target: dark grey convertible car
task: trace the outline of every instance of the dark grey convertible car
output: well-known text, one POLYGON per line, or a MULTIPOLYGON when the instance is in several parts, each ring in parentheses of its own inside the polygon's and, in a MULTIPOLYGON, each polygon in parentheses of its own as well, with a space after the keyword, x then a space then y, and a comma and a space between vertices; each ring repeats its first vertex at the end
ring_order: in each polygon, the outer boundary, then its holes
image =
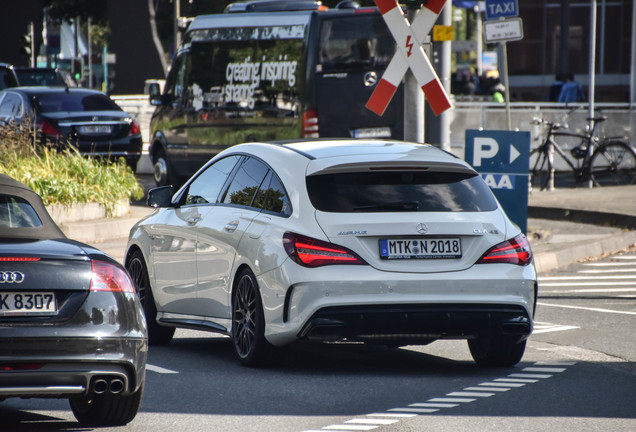
POLYGON ((0 174, 0 401, 9 397, 68 398, 74 415, 81 423, 93 425, 122 425, 132 420, 137 414, 143 394, 147 353, 147 329, 139 301, 127 272, 114 260, 95 248, 67 238, 50 217, 39 196, 29 188, 9 177, 0 174))

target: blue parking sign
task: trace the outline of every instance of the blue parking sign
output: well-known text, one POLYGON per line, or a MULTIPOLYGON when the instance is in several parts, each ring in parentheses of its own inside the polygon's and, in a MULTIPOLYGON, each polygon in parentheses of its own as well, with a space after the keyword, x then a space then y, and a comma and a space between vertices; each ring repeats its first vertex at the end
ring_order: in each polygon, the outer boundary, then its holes
POLYGON ((503 18, 514 17, 518 16, 518 7, 517 0, 485 0, 485 15, 487 20, 503 18))
POLYGON ((521 132, 490 130, 466 130, 465 153, 465 159, 482 177, 486 183, 491 189, 512 221, 518 225, 523 232, 527 233, 528 196, 529 180, 530 132, 525 131, 521 132))

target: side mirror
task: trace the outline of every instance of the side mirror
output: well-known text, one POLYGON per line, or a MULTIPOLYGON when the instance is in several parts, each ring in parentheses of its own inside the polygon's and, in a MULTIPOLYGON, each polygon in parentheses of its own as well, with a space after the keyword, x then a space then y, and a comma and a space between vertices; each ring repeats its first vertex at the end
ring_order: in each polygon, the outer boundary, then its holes
POLYGON ((162 105, 161 91, 160 87, 158 83, 150 83, 148 88, 149 92, 149 100, 151 105, 155 106, 162 105))
POLYGON ((174 193, 174 189, 173 186, 163 186, 157 188, 151 189, 148 193, 147 204, 148 206, 157 208, 160 207, 172 207, 172 197, 174 193))

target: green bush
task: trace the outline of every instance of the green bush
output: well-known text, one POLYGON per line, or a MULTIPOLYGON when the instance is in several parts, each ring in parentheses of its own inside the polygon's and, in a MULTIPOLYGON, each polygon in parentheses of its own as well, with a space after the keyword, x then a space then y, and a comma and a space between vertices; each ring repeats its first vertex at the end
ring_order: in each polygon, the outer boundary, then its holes
POLYGON ((30 129, 14 125, 9 125, 0 131, 0 172, 9 176, 27 185, 40 195, 46 205, 53 204, 68 205, 86 203, 99 203, 104 205, 108 214, 111 214, 120 200, 137 200, 143 198, 143 190, 132 171, 122 159, 117 163, 81 156, 74 147, 70 146, 59 152, 45 147, 34 147, 30 129))

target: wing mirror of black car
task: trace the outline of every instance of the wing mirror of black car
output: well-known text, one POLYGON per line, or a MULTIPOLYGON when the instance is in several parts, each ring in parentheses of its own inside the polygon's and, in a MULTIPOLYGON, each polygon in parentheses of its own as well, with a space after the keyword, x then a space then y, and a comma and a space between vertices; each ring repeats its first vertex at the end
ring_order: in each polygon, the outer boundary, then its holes
POLYGON ((162 103, 161 92, 160 85, 157 83, 150 83, 148 88, 149 94, 149 100, 151 105, 156 106, 161 105, 162 103))
POLYGON ((172 197, 174 193, 174 189, 173 186, 163 186, 156 188, 152 189, 148 192, 147 203, 148 206, 157 208, 160 207, 172 207, 172 197))

